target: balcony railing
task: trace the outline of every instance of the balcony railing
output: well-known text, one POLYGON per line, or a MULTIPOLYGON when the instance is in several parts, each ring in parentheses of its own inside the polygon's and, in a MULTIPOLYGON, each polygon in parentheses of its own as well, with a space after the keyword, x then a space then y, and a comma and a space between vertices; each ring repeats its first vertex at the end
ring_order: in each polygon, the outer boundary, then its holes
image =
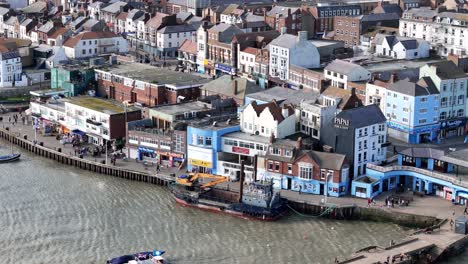
POLYGON ((455 185, 463 187, 468 188, 468 182, 461 181, 461 177, 456 177, 452 174, 438 172, 416 167, 406 166, 395 165, 391 166, 381 166, 373 164, 368 163, 366 168, 380 172, 385 173, 395 171, 409 171, 418 173, 423 175, 442 180, 449 182, 455 185))

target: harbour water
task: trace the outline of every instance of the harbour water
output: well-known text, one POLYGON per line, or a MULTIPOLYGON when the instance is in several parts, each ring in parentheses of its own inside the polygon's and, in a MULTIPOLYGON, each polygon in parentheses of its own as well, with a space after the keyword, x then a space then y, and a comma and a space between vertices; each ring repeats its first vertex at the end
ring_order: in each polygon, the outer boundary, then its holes
POLYGON ((334 257, 346 258, 355 250, 374 244, 387 245, 390 240, 400 240, 411 231, 392 224, 351 221, 334 221, 323 219, 307 218, 292 214, 276 222, 268 223, 244 220, 179 206, 173 201, 165 188, 92 173, 66 166, 23 152, 22 160, 16 163, 0 164, 0 254, 3 263, 105 263, 106 258, 144 250, 161 249, 167 251, 167 258, 173 263, 331 263, 334 257))

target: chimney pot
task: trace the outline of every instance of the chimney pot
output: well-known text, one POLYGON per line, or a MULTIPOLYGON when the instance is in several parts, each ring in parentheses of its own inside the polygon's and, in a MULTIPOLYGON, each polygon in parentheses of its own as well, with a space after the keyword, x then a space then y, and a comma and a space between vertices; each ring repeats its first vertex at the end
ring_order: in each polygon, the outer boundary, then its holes
POLYGON ((296 142, 296 149, 300 150, 302 147, 302 137, 299 137, 296 142))

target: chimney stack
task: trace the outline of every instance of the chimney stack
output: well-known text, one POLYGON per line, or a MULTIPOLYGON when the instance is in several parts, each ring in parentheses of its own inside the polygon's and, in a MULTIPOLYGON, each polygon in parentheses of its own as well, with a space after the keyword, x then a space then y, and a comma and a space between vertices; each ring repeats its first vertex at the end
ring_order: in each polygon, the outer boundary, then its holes
POLYGON ((306 31, 299 31, 298 34, 298 40, 299 42, 303 41, 307 41, 308 37, 308 32, 306 31))
POLYGON ((391 83, 395 83, 398 79, 398 77, 397 72, 396 74, 395 72, 391 74, 389 82, 391 83))
POLYGON ((287 118, 289 115, 289 110, 287 106, 283 106, 282 110, 282 114, 284 118, 287 118))
POLYGON ((281 35, 288 33, 287 32, 287 28, 285 27, 281 27, 280 31, 281 35))
POLYGON ((354 87, 352 87, 351 92, 351 94, 353 97, 356 96, 356 88, 354 87))
POLYGON ((235 80, 233 81, 234 95, 237 95, 238 93, 238 84, 237 80, 235 80))
POLYGON ((302 137, 299 137, 296 142, 296 149, 299 150, 302 148, 302 137))
POLYGON ((270 145, 271 144, 275 142, 275 136, 273 132, 270 136, 269 141, 270 145))

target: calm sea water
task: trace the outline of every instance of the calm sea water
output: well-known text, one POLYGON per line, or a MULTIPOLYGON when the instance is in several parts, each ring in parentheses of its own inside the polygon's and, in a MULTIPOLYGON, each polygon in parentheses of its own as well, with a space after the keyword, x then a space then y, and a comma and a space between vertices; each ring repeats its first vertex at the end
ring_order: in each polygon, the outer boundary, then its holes
POLYGON ((268 223, 244 220, 183 207, 176 205, 165 188, 91 173, 58 164, 49 160, 23 153, 22 160, 16 163, 0 164, 0 254, 2 263, 103 263, 110 257, 146 250, 158 249, 167 250, 166 257, 172 263, 330 263, 336 255, 343 259, 357 249, 374 244, 386 245, 388 241, 401 239, 408 231, 396 225, 368 222, 335 221, 307 218, 295 215, 288 216, 276 222, 268 223))

